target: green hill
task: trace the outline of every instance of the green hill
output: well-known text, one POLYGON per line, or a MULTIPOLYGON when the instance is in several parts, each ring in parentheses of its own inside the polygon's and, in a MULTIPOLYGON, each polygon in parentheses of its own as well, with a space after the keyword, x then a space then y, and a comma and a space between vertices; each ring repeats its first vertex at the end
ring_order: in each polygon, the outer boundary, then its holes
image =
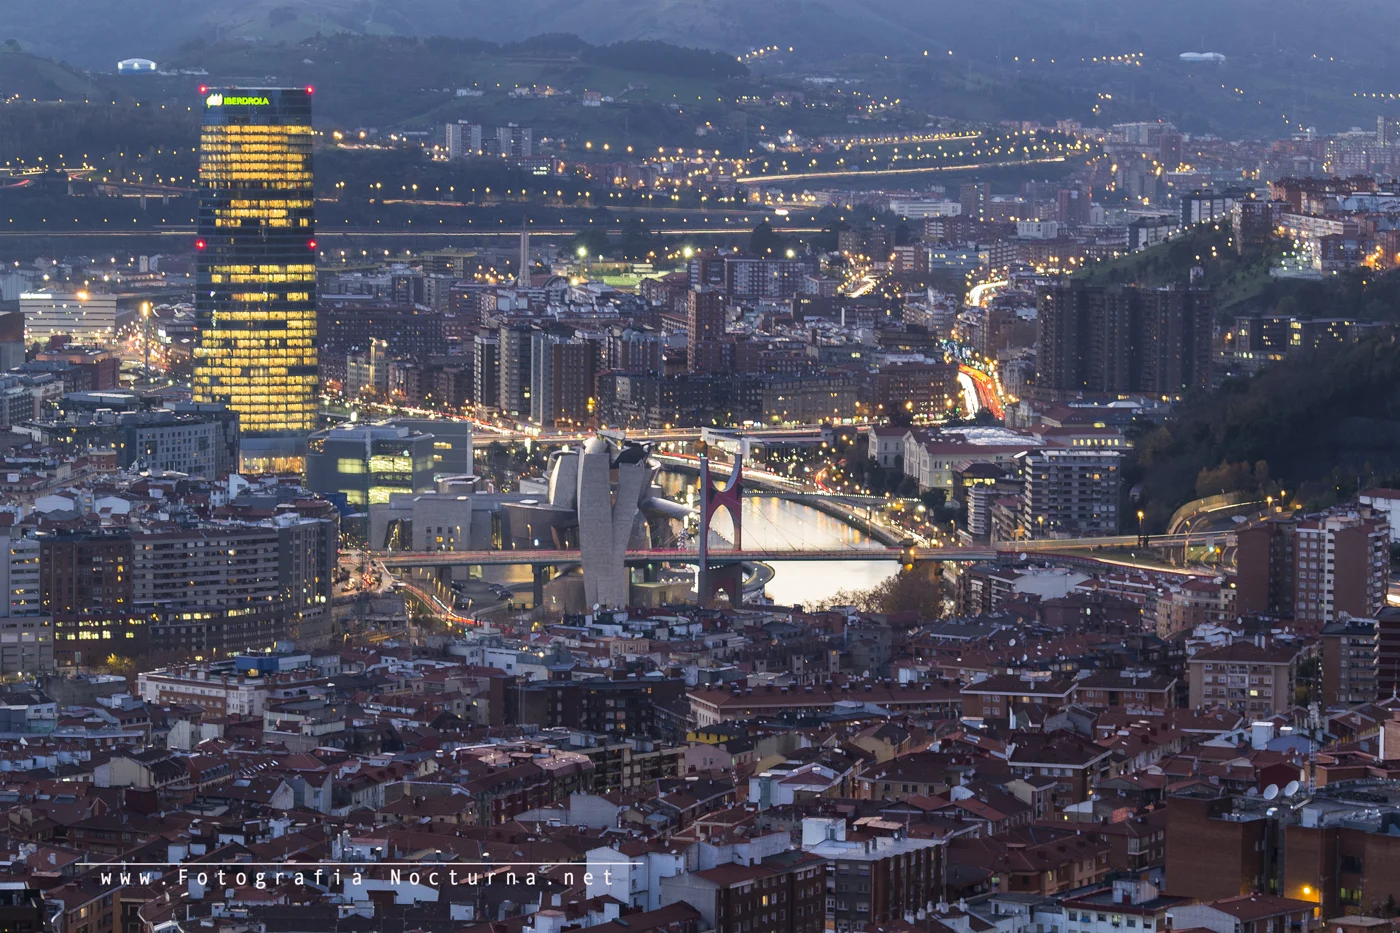
POLYGON ((1366 322, 1400 323, 1400 271, 1382 272, 1363 268, 1330 275, 1318 280, 1273 277, 1269 273, 1284 245, 1274 240, 1266 248, 1239 255, 1234 249, 1231 229, 1225 224, 1218 230, 1210 226, 1197 227, 1168 242, 1112 260, 1094 264, 1077 275, 1080 279, 1097 284, 1115 283, 1154 286, 1188 283, 1192 267, 1201 266, 1205 283, 1215 289, 1214 304, 1221 322, 1249 313, 1278 314, 1307 318, 1344 317, 1366 322))
POLYGON ((17 97, 21 100, 80 100, 101 95, 101 88, 81 71, 65 64, 45 59, 19 50, 13 45, 0 45, 0 101, 17 97))
POLYGON ((1217 389, 1185 401, 1170 421, 1140 438, 1126 480, 1141 484, 1149 527, 1162 528, 1173 510, 1197 496, 1237 490, 1276 494, 1280 488, 1288 491, 1288 501, 1336 501, 1353 494, 1359 485, 1394 484, 1400 479, 1400 343, 1390 338, 1374 339, 1327 354, 1291 359, 1248 379, 1234 379, 1217 389))
POLYGON ((1204 283, 1213 287, 1216 312, 1223 321, 1249 310, 1272 310, 1281 295, 1298 284, 1295 280, 1281 282, 1270 278, 1269 271, 1281 247, 1274 244, 1263 250, 1252 250, 1243 256, 1236 252, 1229 224, 1219 227, 1200 226, 1157 246, 1094 264, 1078 274, 1079 278, 1097 284, 1132 284, 1154 286, 1189 283, 1192 269, 1199 266, 1204 272, 1204 283), (1270 301, 1264 295, 1275 295, 1270 301))

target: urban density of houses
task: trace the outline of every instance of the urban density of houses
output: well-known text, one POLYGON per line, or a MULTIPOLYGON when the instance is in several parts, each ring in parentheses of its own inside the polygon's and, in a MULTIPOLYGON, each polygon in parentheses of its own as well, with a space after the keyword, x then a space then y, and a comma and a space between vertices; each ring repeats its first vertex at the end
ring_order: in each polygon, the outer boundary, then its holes
POLYGON ((854 3, 547 4, 326 3, 298 0, 201 11, 151 0, 73 16, 72 4, 10 4, 0 62, 0 933, 1400 933, 1400 549, 1400 341, 1400 117, 1382 38, 1400 26, 1385 3, 1297 30, 1233 6, 854 3), (1223 49, 1162 52, 1181 33, 1223 49))

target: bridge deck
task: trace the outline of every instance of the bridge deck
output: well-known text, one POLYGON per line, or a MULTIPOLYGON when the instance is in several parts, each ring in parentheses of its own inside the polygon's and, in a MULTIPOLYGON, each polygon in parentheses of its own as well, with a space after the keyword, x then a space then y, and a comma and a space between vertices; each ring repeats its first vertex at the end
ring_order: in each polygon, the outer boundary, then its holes
MULTIPOLYGON (((455 565, 551 565, 582 562, 581 552, 575 549, 541 550, 444 551, 422 552, 389 552, 375 558, 389 567, 417 567, 455 565)), ((899 548, 870 547, 821 550, 817 549, 711 549, 709 556, 711 561, 829 560, 877 560, 897 558, 901 553, 899 548)), ((625 559, 630 565, 658 562, 696 562, 699 554, 695 549, 640 549, 626 551, 625 559)), ((996 550, 984 547, 937 549, 950 554, 939 554, 939 559, 985 560, 995 556, 996 550)))
MULTIPOLYGON (((381 553, 375 558, 389 567, 415 567, 481 565, 525 565, 546 566, 581 562, 581 552, 575 549, 445 551, 415 552, 400 551, 381 553)), ((1135 535, 1095 538, 1002 542, 992 545, 965 547, 919 547, 914 549, 915 560, 969 562, 995 559, 999 556, 1026 553, 1057 553, 1091 550, 1105 546, 1134 546, 1139 541, 1135 535)), ((897 560, 905 553, 901 547, 870 546, 861 548, 817 549, 710 549, 710 561, 840 561, 897 560)), ((625 560, 629 565, 659 562, 693 563, 698 560, 697 550, 688 548, 627 550, 625 560)), ((1179 546, 1185 544, 1205 545, 1225 541, 1226 533, 1153 536, 1149 547, 1179 546)))

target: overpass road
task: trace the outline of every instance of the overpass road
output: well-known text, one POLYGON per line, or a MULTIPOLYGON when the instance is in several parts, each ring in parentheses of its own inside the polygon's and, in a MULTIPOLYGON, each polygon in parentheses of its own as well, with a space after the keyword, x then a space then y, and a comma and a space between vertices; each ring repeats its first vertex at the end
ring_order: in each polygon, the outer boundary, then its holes
MULTIPOLYGON (((1140 541, 1134 534, 1107 537, 1009 542, 1000 542, 994 545, 965 547, 873 547, 830 549, 711 549, 711 561, 765 562, 770 561, 863 561, 884 559, 899 560, 911 555, 916 561, 941 561, 972 562, 1028 554, 1062 554, 1108 547, 1136 546, 1140 541)), ((379 552, 375 559, 388 568, 525 565, 553 566, 583 562, 578 549, 533 549, 529 550, 433 551, 416 552, 404 551, 379 552)), ((699 552, 688 549, 635 549, 626 551, 625 559, 628 564, 665 563, 695 563, 699 552)), ((1147 542, 1151 548, 1180 546, 1187 543, 1198 544, 1225 543, 1228 533, 1154 536, 1147 542)))

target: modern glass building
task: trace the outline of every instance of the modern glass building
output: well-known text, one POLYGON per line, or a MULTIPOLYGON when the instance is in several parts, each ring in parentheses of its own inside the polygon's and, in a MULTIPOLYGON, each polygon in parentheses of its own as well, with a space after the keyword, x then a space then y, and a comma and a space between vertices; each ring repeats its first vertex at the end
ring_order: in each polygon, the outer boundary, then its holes
POLYGON ((387 504, 393 494, 434 491, 435 485, 437 439, 433 435, 399 423, 384 422, 375 424, 363 423, 342 425, 315 434, 311 437, 306 467, 306 488, 331 497, 343 495, 352 512, 364 511, 368 505, 387 504))
POLYGON ((203 121, 200 156, 201 203, 198 217, 196 306, 199 341, 195 354, 193 397, 196 402, 221 403, 238 412, 242 426, 241 469, 250 472, 303 470, 308 435, 317 428, 318 364, 316 345, 316 251, 312 162, 311 87, 303 88, 202 88, 203 121))

